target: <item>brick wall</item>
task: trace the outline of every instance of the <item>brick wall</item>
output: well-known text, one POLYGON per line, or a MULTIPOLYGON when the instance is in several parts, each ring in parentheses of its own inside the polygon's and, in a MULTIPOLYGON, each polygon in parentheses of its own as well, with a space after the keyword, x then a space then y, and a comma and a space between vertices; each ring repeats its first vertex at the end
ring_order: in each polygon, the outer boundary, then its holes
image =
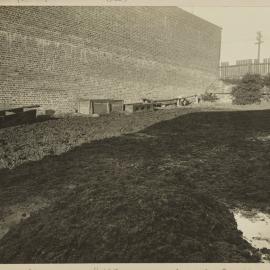
POLYGON ((0 103, 25 104, 40 104, 45 109, 54 109, 62 111, 75 111, 79 97, 123 99, 127 102, 139 101, 142 97, 155 98, 166 98, 203 92, 207 86, 217 78, 220 53, 221 29, 216 26, 175 7, 5 7, 1 6, 0 11, 0 103))

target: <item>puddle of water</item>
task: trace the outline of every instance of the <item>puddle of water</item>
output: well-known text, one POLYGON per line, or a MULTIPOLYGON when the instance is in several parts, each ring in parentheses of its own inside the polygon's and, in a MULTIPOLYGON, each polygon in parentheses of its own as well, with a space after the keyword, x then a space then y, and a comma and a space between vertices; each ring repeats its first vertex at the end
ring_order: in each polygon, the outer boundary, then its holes
MULTIPOLYGON (((238 229, 243 232, 243 238, 249 242, 253 247, 260 249, 265 248, 270 249, 270 215, 260 212, 254 209, 250 211, 242 210, 237 209, 233 211, 235 219, 237 223, 238 229)), ((269 258, 266 260, 266 256, 263 256, 263 262, 270 262, 269 258)))

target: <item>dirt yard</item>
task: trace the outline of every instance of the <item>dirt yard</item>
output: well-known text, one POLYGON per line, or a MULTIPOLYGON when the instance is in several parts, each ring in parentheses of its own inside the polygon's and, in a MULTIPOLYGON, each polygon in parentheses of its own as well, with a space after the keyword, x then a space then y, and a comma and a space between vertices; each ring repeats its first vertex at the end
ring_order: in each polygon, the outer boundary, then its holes
POLYGON ((4 149, 1 153, 0 188, 0 224, 3 237, 0 241, 0 262, 5 263, 90 262, 255 262, 259 260, 258 252, 242 239, 232 213, 228 210, 235 207, 258 208, 269 213, 270 189, 269 175, 270 171, 270 110, 228 111, 205 108, 186 108, 128 115, 112 115, 98 118, 78 117, 63 118, 25 126, 12 127, 0 130, 1 142, 4 149))

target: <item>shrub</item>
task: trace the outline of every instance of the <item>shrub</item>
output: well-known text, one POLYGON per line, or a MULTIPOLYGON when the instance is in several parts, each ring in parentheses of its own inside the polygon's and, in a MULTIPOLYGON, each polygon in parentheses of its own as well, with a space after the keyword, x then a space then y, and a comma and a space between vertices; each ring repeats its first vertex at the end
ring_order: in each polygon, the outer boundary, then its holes
POLYGON ((270 74, 268 73, 265 77, 264 75, 263 81, 265 86, 270 87, 270 74))
POLYGON ((262 77, 258 74, 246 74, 242 79, 239 84, 237 84, 232 90, 233 102, 235 104, 243 105, 256 103, 260 103, 262 95, 260 90, 262 89, 263 85, 263 81, 262 77))
POLYGON ((213 93, 205 92, 205 93, 201 95, 202 102, 203 101, 214 102, 218 100, 218 97, 213 93))

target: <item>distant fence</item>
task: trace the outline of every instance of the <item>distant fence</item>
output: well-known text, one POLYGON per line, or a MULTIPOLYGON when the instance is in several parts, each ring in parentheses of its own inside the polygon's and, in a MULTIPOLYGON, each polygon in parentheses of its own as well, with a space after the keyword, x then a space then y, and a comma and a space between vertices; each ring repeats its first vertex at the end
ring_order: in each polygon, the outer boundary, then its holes
POLYGON ((220 79, 239 79, 244 75, 247 73, 256 74, 266 75, 266 74, 270 73, 270 58, 265 58, 262 63, 261 61, 260 63, 256 60, 249 59, 247 60, 238 60, 237 59, 236 64, 232 65, 229 64, 229 62, 222 62, 220 66, 220 79))

